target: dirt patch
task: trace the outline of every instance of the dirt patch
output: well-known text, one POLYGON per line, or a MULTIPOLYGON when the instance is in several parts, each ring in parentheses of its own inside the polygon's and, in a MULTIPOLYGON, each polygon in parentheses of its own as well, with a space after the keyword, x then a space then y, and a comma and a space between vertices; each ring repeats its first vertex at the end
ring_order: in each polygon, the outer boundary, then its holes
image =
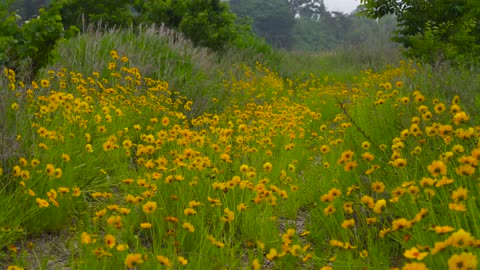
POLYGON ((73 256, 78 244, 77 241, 71 239, 67 232, 60 232, 58 233, 44 233, 40 235, 20 241, 11 246, 8 252, 13 255, 9 260, 0 262, 0 266, 5 269, 17 259, 25 263, 25 269, 65 270, 72 269, 69 265, 71 256, 73 256), (16 253, 12 251, 16 249, 16 253))

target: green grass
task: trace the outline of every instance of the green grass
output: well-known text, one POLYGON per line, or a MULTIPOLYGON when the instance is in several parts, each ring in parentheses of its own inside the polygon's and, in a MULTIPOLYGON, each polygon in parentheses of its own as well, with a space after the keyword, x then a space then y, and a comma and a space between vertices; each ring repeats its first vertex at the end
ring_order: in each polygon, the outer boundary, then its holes
POLYGON ((243 51, 230 51, 221 56, 192 46, 189 42, 167 29, 144 28, 132 30, 91 31, 60 44, 58 60, 37 78, 38 90, 2 76, 0 94, 7 98, 0 100, 2 146, 0 204, 10 206, 0 208, 1 267, 16 265, 28 268, 47 268, 52 260, 74 269, 127 268, 135 259, 140 269, 166 268, 165 257, 174 268, 205 269, 232 269, 251 268, 255 261, 265 268, 282 269, 317 269, 329 265, 335 268, 373 268, 401 267, 414 261, 403 253, 416 247, 429 255, 420 261, 433 269, 442 269, 463 250, 479 257, 478 238, 471 241, 461 228, 475 237, 479 235, 478 172, 475 162, 480 158, 476 90, 478 83, 478 71, 463 69, 434 70, 411 63, 396 64, 399 59, 386 45, 383 54, 369 47, 318 54, 275 52, 259 56, 253 47, 243 51), (56 255, 46 246, 44 255, 27 243, 48 234, 59 235, 54 242, 63 241, 65 248, 56 255), (447 171, 436 174, 429 167, 440 159, 447 171), (453 230, 447 234, 435 233, 435 226, 448 226, 453 230), (444 251, 432 253, 435 243, 448 245, 444 251), (465 115, 448 112, 454 102, 465 115), (446 110, 441 113, 435 105, 444 102, 446 110), (433 127, 439 131, 427 137, 427 130, 433 127), (397 230, 403 218, 409 221, 397 230), (451 134, 440 132, 449 126, 451 134), (186 267, 178 256, 188 260, 186 267), (450 179, 451 183, 434 185, 450 179))

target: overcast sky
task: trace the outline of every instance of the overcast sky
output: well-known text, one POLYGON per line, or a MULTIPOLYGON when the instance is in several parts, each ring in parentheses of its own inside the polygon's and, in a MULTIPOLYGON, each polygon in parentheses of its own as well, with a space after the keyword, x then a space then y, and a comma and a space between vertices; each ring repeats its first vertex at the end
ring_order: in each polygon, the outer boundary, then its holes
POLYGON ((339 11, 345 13, 349 13, 356 9, 356 7, 360 4, 360 0, 324 0, 324 3, 328 11, 339 11))

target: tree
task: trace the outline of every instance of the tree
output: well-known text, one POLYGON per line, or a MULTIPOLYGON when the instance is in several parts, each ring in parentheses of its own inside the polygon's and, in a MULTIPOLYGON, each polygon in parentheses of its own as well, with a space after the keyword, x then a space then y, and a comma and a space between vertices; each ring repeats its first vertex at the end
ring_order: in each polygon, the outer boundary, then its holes
POLYGON ((227 6, 219 0, 198 0, 190 2, 191 4, 187 6, 187 10, 180 24, 180 30, 193 41, 195 45, 206 47, 219 51, 232 42, 236 38, 235 17, 233 13, 231 13, 227 6))
POLYGON ((307 18, 312 19, 319 20, 321 16, 329 15, 328 11, 327 11, 323 0, 289 0, 289 4, 291 9, 295 12, 295 16, 298 18, 307 18))
POLYGON ((137 24, 142 23, 149 23, 153 22, 159 24, 164 24, 169 27, 174 28, 178 28, 182 20, 183 16, 187 11, 187 1, 175 0, 137 0, 134 6, 140 15, 137 19, 137 24))
POLYGON ((292 33, 295 23, 295 13, 290 7, 288 0, 231 0, 230 3, 231 10, 240 17, 249 17, 253 22, 253 31, 258 35, 264 38, 268 43, 277 48, 283 48, 290 49, 293 43, 292 33))
POLYGON ((356 15, 359 10, 352 12, 348 17, 351 21, 351 28, 345 35, 346 42, 350 45, 355 46, 366 42, 379 43, 391 43, 392 45, 396 45, 391 42, 391 37, 393 32, 397 30, 397 23, 395 17, 392 15, 388 15, 376 20, 370 19, 363 16, 358 16, 356 15))
POLYGON ((66 36, 72 36, 74 29, 65 31, 62 23, 62 19, 59 13, 60 6, 54 4, 48 9, 39 9, 39 16, 28 21, 22 21, 20 17, 14 12, 9 12, 8 9, 12 1, 7 1, 7 3, 0 2, 0 66, 11 68, 17 72, 21 71, 23 76, 28 78, 39 70, 47 65, 52 58, 57 41, 66 36), (21 68, 25 70, 18 70, 21 68))
POLYGON ((453 63, 461 63, 472 60, 476 62, 480 60, 480 19, 480 1, 475 0, 360 0, 364 7, 362 14, 372 18, 380 18, 389 14, 395 15, 399 24, 399 28, 395 33, 394 40, 404 45, 406 55, 413 58, 418 58, 430 64, 437 65, 445 61, 449 61, 453 63))
POLYGON ((104 25, 111 27, 115 26, 119 27, 126 26, 130 26, 133 22, 133 14, 130 5, 131 0, 104 0, 100 1, 96 0, 54 0, 52 2, 62 6, 61 13, 63 23, 66 27, 73 26, 77 27, 78 29, 82 29, 87 25, 101 23, 104 25))
POLYGON ((317 20, 312 18, 301 17, 297 19, 294 30, 295 36, 294 42, 295 42, 293 49, 300 51, 325 51, 334 50, 339 44, 339 40, 336 39, 335 30, 327 26, 329 25, 325 23, 321 20, 317 20))
POLYGON ((235 17, 230 11, 227 5, 219 0, 148 0, 140 2, 136 7, 140 13, 139 22, 150 23, 164 24, 169 27, 179 30, 192 40, 195 45, 206 47, 219 51, 228 45, 236 38, 235 17))

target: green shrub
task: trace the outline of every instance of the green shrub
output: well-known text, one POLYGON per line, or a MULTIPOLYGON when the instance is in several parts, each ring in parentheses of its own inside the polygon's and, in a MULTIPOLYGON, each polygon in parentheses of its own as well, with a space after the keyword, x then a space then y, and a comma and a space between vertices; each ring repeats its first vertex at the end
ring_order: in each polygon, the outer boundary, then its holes
POLYGON ((74 27, 68 31, 64 31, 64 29, 59 11, 59 5, 55 4, 48 9, 39 9, 40 15, 30 21, 22 22, 20 17, 14 12, 8 12, 7 9, 10 3, 0 3, 0 66, 5 66, 16 70, 20 72, 25 76, 30 76, 35 74, 38 70, 47 65, 52 58, 57 41, 75 32, 74 27))
POLYGON ((164 24, 169 27, 179 30, 187 37, 191 39, 196 46, 201 46, 210 48, 219 51, 230 45, 237 35, 237 31, 235 25, 235 15, 229 11, 227 5, 219 0, 198 0, 176 1, 168 0, 162 1, 148 0, 136 6, 141 14, 137 23, 149 23, 164 24))
POLYGON ((391 14, 395 15, 400 26, 396 33, 394 40, 400 43, 405 47, 407 56, 418 59, 437 66, 444 62, 450 62, 454 64, 462 64, 466 61, 473 63, 480 61, 480 23, 477 18, 480 16, 480 1, 454 0, 439 0, 432 4, 428 1, 391 1, 361 0, 364 8, 362 13, 367 16, 373 18, 380 18, 386 15, 391 14))
POLYGON ((109 27, 118 26, 122 27, 129 26, 133 23, 133 15, 132 10, 128 3, 132 2, 128 0, 104 0, 100 1, 94 0, 56 0, 53 2, 62 5, 61 12, 62 19, 65 26, 74 26, 80 29, 82 29, 91 24, 101 24, 109 27))

